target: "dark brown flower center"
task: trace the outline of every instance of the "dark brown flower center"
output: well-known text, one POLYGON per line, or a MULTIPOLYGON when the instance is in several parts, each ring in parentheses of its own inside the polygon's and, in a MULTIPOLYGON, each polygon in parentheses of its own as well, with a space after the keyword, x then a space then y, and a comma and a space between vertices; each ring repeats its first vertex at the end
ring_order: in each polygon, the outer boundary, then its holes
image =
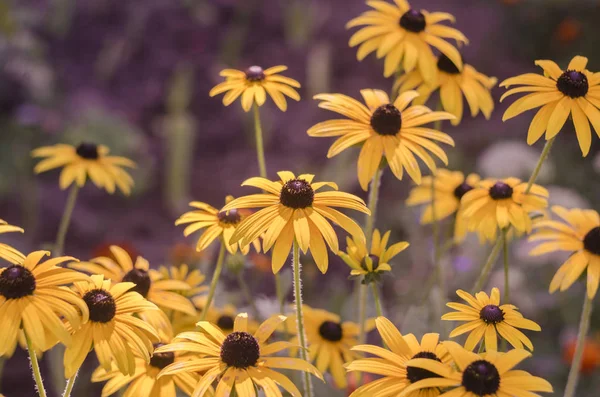
MULTIPOLYGON (((150 365, 156 368, 161 370, 174 362, 175 356, 173 352, 165 352, 163 353, 153 353, 150 360, 150 365)), ((165 345, 162 343, 158 343, 153 345, 155 349, 165 345)))
POLYGON ((438 58, 438 60, 437 65, 438 69, 449 74, 460 74, 460 71, 456 65, 444 54, 440 54, 438 58))
POLYGON ((487 324, 496 324, 502 322, 504 319, 504 312, 496 305, 487 305, 481 309, 480 314, 480 319, 484 321, 487 324))
POLYGON ((236 368, 247 368, 251 366, 255 366, 260 356, 260 347, 258 341, 250 334, 246 332, 233 332, 226 337, 221 346, 221 360, 229 366, 232 366, 236 368))
POLYGON ((426 26, 426 22, 424 14, 414 9, 410 9, 405 13, 402 16, 399 22, 400 26, 405 29, 411 32, 418 33, 424 30, 426 26))
MULTIPOLYGON (((371 254, 370 253, 369 257, 372 261, 372 266, 373 270, 371 271, 376 271, 379 265, 379 257, 375 255, 371 254)), ((361 263, 361 267, 366 271, 369 271, 366 261, 366 259, 363 259, 361 263)))
POLYGON ((492 199, 496 200, 507 199, 512 197, 513 193, 513 188, 509 185, 505 183, 501 182, 496 182, 489 190, 489 194, 492 199))
POLYGON ((343 330, 341 324, 336 322, 330 321, 325 321, 320 325, 319 330, 319 334, 325 339, 332 342, 336 342, 340 341, 343 337, 343 330))
POLYGON ((238 210, 236 209, 232 209, 228 211, 223 211, 219 212, 217 216, 220 222, 227 224, 231 224, 233 225, 238 224, 241 220, 241 215, 240 215, 238 210))
POLYGON ((254 65, 247 68, 245 72, 247 81, 252 81, 252 82, 256 81, 260 81, 265 79, 265 75, 263 69, 259 66, 254 65))
POLYGON ((595 227, 588 232, 584 238, 583 242, 585 250, 596 255, 600 255, 600 227, 595 227))
POLYGON ((234 327, 234 318, 228 315, 222 315, 217 321, 217 326, 223 330, 232 330, 234 327))
POLYGON ((563 94, 572 98, 583 97, 588 93, 589 86, 587 77, 584 73, 572 70, 567 70, 559 77, 556 84, 559 91, 561 91, 563 94))
POLYGON ((395 135, 400 131, 402 124, 402 116, 400 111, 392 104, 388 104, 378 107, 372 114, 370 121, 370 125, 377 134, 382 135, 395 135))
POLYGON ((310 207, 314 200, 314 191, 311 186, 306 180, 300 179, 294 179, 286 182, 281 189, 280 197, 280 201, 284 206, 295 209, 300 209, 310 207))
POLYGON ((122 282, 132 282, 137 285, 130 290, 137 292, 145 298, 147 297, 149 290, 151 286, 151 280, 149 275, 147 271, 140 269, 134 268, 126 274, 123 278, 122 282))
POLYGON ((0 295, 4 296, 7 299, 16 299, 31 295, 32 295, 36 287, 36 280, 30 270, 20 265, 11 265, 3 271, 0 277, 0 295))
POLYGON ((469 185, 469 184, 465 182, 456 187, 453 193, 455 197, 460 201, 465 194, 473 189, 473 186, 469 185))
POLYGON ((87 304, 89 311, 89 320, 96 322, 105 323, 111 321, 114 317, 116 313, 116 305, 112 296, 108 291, 101 289, 94 289, 87 292, 83 297, 84 302, 87 304))
POLYGON ((76 149, 76 154, 85 159, 89 159, 91 160, 98 159, 99 155, 98 152, 98 148, 96 144, 83 142, 76 149))
POLYGON ((464 370, 462 378, 462 386, 469 392, 477 396, 492 396, 500 389, 500 375, 495 365, 485 360, 479 360, 472 363, 464 370))
MULTIPOLYGON (((428 370, 420 368, 415 367, 407 366, 407 377, 411 383, 415 383, 424 379, 440 377, 440 376, 428 370)), ((440 362, 441 361, 434 352, 420 352, 415 355, 411 358, 414 359, 421 358, 434 360, 440 362)))

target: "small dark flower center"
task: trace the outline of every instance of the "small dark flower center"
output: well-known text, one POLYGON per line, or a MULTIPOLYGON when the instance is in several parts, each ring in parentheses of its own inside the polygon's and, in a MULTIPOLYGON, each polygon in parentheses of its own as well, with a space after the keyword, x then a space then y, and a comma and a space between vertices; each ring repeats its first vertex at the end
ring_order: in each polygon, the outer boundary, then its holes
POLYGON ((319 334, 325 339, 332 342, 336 342, 340 341, 343 337, 343 330, 341 324, 336 322, 330 321, 325 321, 320 325, 319 330, 319 334))
POLYGON ((258 341, 250 334, 246 332, 233 332, 226 337, 221 346, 221 360, 229 366, 232 366, 236 368, 247 368, 251 366, 255 366, 260 356, 260 347, 258 341))
POLYGON ((502 322, 504 319, 504 312, 496 305, 487 305, 481 309, 480 314, 480 319, 484 321, 487 324, 496 324, 502 322))
POLYGON ((232 330, 234 327, 234 318, 231 318, 233 317, 226 315, 222 315, 217 321, 217 326, 223 330, 232 330))
POLYGON ((567 70, 559 77, 556 84, 559 91, 561 91, 563 94, 572 98, 583 97, 588 93, 589 86, 587 77, 584 73, 572 70, 567 70))
POLYGON ((424 30, 426 26, 426 22, 424 14, 414 9, 410 9, 405 13, 402 16, 399 22, 400 26, 405 29, 411 32, 418 33, 424 30))
POLYGON ((11 265, 3 271, 0 277, 0 295, 4 296, 7 299, 16 299, 31 295, 32 295, 36 287, 36 280, 30 270, 20 265, 11 265))
POLYGON ((108 291, 101 289, 94 289, 87 292, 83 297, 83 299, 87 305, 89 310, 89 320, 96 322, 105 323, 111 321, 114 317, 116 313, 116 305, 112 296, 108 291))
POLYGON ((437 65, 438 69, 449 74, 460 74, 460 71, 456 65, 444 54, 439 55, 437 65))
POLYGON ((462 384, 468 392, 478 396, 483 396, 494 395, 500 389, 500 375, 496 367, 491 363, 485 360, 479 360, 472 363, 464 370, 462 378, 462 384))
POLYGON ((453 193, 455 197, 460 201, 465 194, 473 189, 473 186, 469 185, 469 184, 465 182, 456 187, 453 193))
MULTIPOLYGON (((150 365, 156 368, 161 370, 174 362, 175 356, 173 352, 165 352, 163 353, 153 353, 150 360, 150 365)), ((162 343, 158 343, 153 345, 155 349, 165 345, 162 343)))
POLYGON ((507 184, 502 182, 496 182, 489 190, 489 194, 492 199, 496 200, 507 199, 512 197, 513 193, 513 188, 507 184))
POLYGON ((294 179, 286 182, 281 189, 280 198, 280 202, 285 206, 291 208, 298 209, 310 207, 314 200, 314 191, 309 183, 302 179, 294 179))
POLYGON ((264 80, 265 79, 265 75, 263 69, 259 66, 254 65, 247 68, 245 72, 247 80, 252 82, 264 80))
POLYGON ((596 255, 600 255, 600 227, 595 227, 588 232, 584 238, 583 242, 585 250, 596 255))
MULTIPOLYGON (((375 255, 371 254, 370 253, 369 257, 372 261, 372 266, 373 270, 371 271, 376 271, 379 265, 379 257, 375 255)), ((365 259, 363 259, 361 263, 361 267, 366 271, 369 271, 367 264, 365 259)))
MULTIPOLYGON (((415 367, 407 366, 407 377, 411 383, 415 383, 424 379, 440 377, 440 376, 428 370, 420 368, 415 367)), ((441 361, 434 352, 420 352, 415 355, 411 358, 414 359, 421 358, 434 360, 440 362, 441 361)))
POLYGON ((89 159, 91 160, 98 159, 99 155, 98 152, 98 148, 96 144, 83 142, 76 149, 76 154, 85 159, 89 159))
POLYGON ((372 114, 370 121, 370 125, 377 134, 382 135, 395 135, 400 131, 402 124, 402 116, 400 111, 392 104, 388 104, 378 107, 372 114))
POLYGON ((137 285, 130 290, 137 292, 145 298, 147 297, 149 290, 151 286, 151 280, 149 275, 147 271, 140 269, 134 268, 126 274, 123 278, 122 282, 132 282, 137 285))
POLYGON ((241 215, 240 215, 238 210, 236 209, 232 209, 228 211, 223 211, 219 212, 217 216, 220 222, 227 224, 231 224, 234 225, 239 223, 241 219, 241 215))

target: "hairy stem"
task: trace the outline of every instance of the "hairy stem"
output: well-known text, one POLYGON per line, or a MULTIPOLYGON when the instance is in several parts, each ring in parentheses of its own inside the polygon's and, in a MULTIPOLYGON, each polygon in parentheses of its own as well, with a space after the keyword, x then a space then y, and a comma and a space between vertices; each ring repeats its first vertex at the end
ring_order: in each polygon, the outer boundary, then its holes
POLYGON ((225 243, 221 241, 221 244, 218 256, 217 263, 215 268, 210 286, 208 297, 204 308, 201 314, 200 321, 205 321, 208 312, 212 303, 216 289, 217 284, 221 274, 223 266, 225 254, 225 243))
POLYGON ((29 336, 25 333, 26 342, 31 364, 32 373, 36 384, 38 395, 41 397, 46 397, 46 392, 44 387, 39 365, 37 357, 31 340, 29 336))
POLYGON ((260 116, 259 108, 255 101, 253 106, 254 124, 255 135, 256 149, 259 168, 259 172, 261 177, 265 178, 267 177, 265 156, 264 151, 263 135, 260 116))
POLYGON ((377 283, 373 282, 374 283, 371 283, 374 299, 375 303, 376 311, 378 317, 383 316, 383 312, 380 297, 378 288, 377 283))
POLYGON ((72 377, 68 379, 67 384, 65 390, 63 394, 63 397, 70 397, 71 393, 73 389, 78 372, 75 372, 75 373, 72 377))
POLYGON ((584 351, 586 337, 589 329, 592 310, 592 300, 588 298, 586 293, 583 304, 577 340, 576 347, 569 373, 566 387, 564 397, 574 397, 579 378, 579 375, 581 367, 581 363, 584 351))
POLYGON ((59 227, 54 248, 54 256, 57 257, 62 255, 64 250, 64 245, 66 236, 79 191, 79 187, 74 183, 71 188, 69 194, 59 227))
POLYGON ((503 240, 500 237, 496 242, 491 251, 488 257, 486 262, 482 268, 481 272, 472 290, 473 293, 479 292, 484 286, 488 278, 494 264, 501 249, 503 240))

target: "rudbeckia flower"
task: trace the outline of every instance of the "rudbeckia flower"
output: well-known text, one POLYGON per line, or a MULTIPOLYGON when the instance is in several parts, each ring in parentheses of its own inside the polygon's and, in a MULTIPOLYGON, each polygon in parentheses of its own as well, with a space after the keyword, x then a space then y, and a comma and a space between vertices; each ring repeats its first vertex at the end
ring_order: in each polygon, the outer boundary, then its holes
POLYGON ((517 397, 538 396, 535 392, 545 392, 552 393, 553 389, 550 383, 525 371, 512 369, 525 359, 532 355, 523 349, 515 349, 505 353, 492 351, 481 354, 476 354, 463 348, 455 342, 447 341, 442 344, 448 351, 459 371, 457 371, 448 366, 433 360, 413 359, 406 364, 422 371, 426 371, 430 375, 425 379, 411 385, 397 397, 422 396, 422 394, 410 394, 433 388, 440 388, 449 390, 439 395, 442 397, 451 397, 458 396, 465 397, 498 396, 513 396, 517 397))
POLYGON ((228 106, 232 103, 241 95, 241 102, 243 109, 247 112, 251 109, 253 104, 261 106, 265 103, 267 92, 281 111, 286 111, 287 107, 285 95, 297 101, 301 99, 298 93, 294 88, 300 88, 300 83, 293 79, 278 74, 288 69, 286 66, 281 65, 269 68, 265 70, 259 66, 252 66, 244 71, 232 69, 226 69, 220 72, 220 75, 226 78, 226 81, 212 88, 209 94, 212 97, 222 93, 227 92, 223 99, 223 105, 228 106))
POLYGON ((46 158, 35 165, 34 172, 38 174, 56 168, 63 167, 59 180, 60 189, 65 189, 75 182, 78 187, 83 187, 88 177, 99 188, 104 189, 111 194, 115 192, 115 187, 119 188, 125 195, 129 195, 134 182, 132 178, 122 167, 135 167, 135 163, 125 157, 113 156, 108 156, 109 150, 107 146, 90 143, 82 143, 76 147, 65 144, 60 144, 38 148, 32 151, 32 157, 46 158))
POLYGON ((322 101, 318 106, 350 118, 331 120, 319 123, 308 130, 308 135, 314 137, 339 137, 329 149, 327 157, 330 158, 355 145, 362 145, 357 164, 357 174, 361 186, 366 192, 369 183, 380 166, 384 153, 388 164, 394 175, 399 179, 403 178, 404 170, 417 184, 421 184, 421 172, 417 157, 433 172, 436 168, 435 162, 428 151, 435 155, 447 165, 448 161, 447 155, 434 141, 438 141, 453 146, 455 142, 449 135, 423 126, 434 121, 454 119, 454 115, 444 112, 432 111, 424 106, 408 106, 419 94, 415 91, 408 91, 401 94, 392 105, 387 94, 380 90, 365 89, 360 92, 367 106, 352 98, 341 94, 318 94, 314 98, 322 101))
POLYGON ((185 282, 189 287, 189 289, 179 290, 176 292, 186 297, 190 298, 208 291, 208 286, 204 285, 203 284, 207 277, 198 269, 192 269, 186 264, 182 264, 178 266, 160 266, 158 270, 149 270, 150 274, 156 272, 160 274, 159 278, 167 280, 173 280, 185 282))
POLYGON ((200 381, 195 385, 194 396, 203 396, 212 384, 217 383, 215 392, 219 395, 231 395, 234 389, 239 397, 252 397, 256 395, 255 389, 264 392, 266 397, 281 397, 280 386, 294 397, 302 397, 300 391, 288 377, 273 369, 285 369, 307 371, 322 380, 322 375, 314 366, 303 360, 286 356, 272 356, 291 347, 291 343, 283 342, 266 343, 270 336, 287 317, 276 315, 263 322, 254 334, 249 333, 247 323, 248 319, 247 314, 243 313, 235 317, 234 332, 226 336, 218 327, 204 320, 197 325, 207 333, 189 332, 180 334, 175 338, 174 343, 158 348, 155 353, 180 352, 193 352, 199 354, 201 358, 194 358, 187 361, 172 364, 166 367, 160 372, 159 377, 175 375, 181 373, 202 373, 200 381))
MULTIPOLYGON (((220 238, 225 247, 230 254, 235 254, 239 248, 242 254, 246 255, 250 249, 250 244, 240 245, 236 242, 232 242, 231 238, 239 224, 249 215, 249 212, 242 209, 234 208, 220 211, 208 204, 196 201, 188 204, 197 209, 186 213, 176 220, 175 225, 188 224, 183 232, 186 237, 199 230, 206 228, 199 238, 196 247, 196 251, 203 251, 216 239, 220 238)), ((260 250, 260 241, 257 236, 251 243, 258 253, 260 250)), ((231 196, 227 196, 225 201, 226 205, 235 199, 231 196)))
POLYGON ((533 351, 533 346, 531 342, 518 328, 536 331, 541 331, 540 326, 531 320, 525 319, 514 305, 500 305, 500 294, 498 288, 493 288, 489 297, 485 292, 479 292, 474 296, 462 290, 458 290, 457 294, 469 304, 469 306, 463 304, 450 302, 447 306, 458 311, 444 314, 442 320, 461 321, 468 322, 453 330, 450 335, 451 338, 470 332, 465 344, 467 350, 474 350, 478 343, 484 338, 486 351, 497 350, 497 342, 498 334, 516 348, 521 349, 525 346, 533 351))
POLYGON ((74 282, 80 282, 88 280, 87 276, 75 271, 57 266, 67 261, 76 261, 75 258, 64 256, 50 259, 40 263, 43 257, 51 253, 47 251, 36 251, 27 255, 22 264, 16 264, 0 269, 0 326, 2 333, 0 340, 0 356, 12 356, 15 350, 20 331, 23 330, 32 343, 35 350, 39 352, 45 351, 52 347, 57 340, 69 347, 74 345, 67 327, 78 328, 81 323, 87 321, 88 313, 87 307, 82 299, 72 291, 65 287, 74 282), (68 324, 63 323, 62 318, 68 321, 68 324))
POLYGON ((595 210, 569 209, 559 206, 552 206, 552 212, 561 218, 562 222, 555 220, 545 220, 537 222, 534 226, 535 230, 529 240, 541 243, 529 253, 532 255, 540 255, 552 252, 564 251, 572 253, 559 269, 553 278, 550 285, 550 292, 552 293, 558 290, 565 291, 587 270, 587 294, 589 299, 593 299, 597 292, 600 280, 600 217, 595 210))
MULTIPOLYGON (((215 308, 207 314, 208 321, 218 326, 225 335, 229 335, 230 333, 234 332, 234 327, 235 319, 239 312, 235 305, 227 304, 220 308, 215 308)), ((248 319, 248 332, 253 333, 258 329, 259 325, 257 322, 249 318, 248 319)))
POLYGON ((107 371, 111 371, 113 360, 119 371, 126 375, 133 375, 136 369, 135 356, 139 357, 149 362, 153 348, 152 341, 158 341, 159 337, 154 328, 132 314, 150 310, 159 310, 154 304, 146 300, 139 294, 133 291, 135 284, 130 282, 112 283, 101 275, 92 275, 90 281, 83 282, 79 281, 74 283, 74 290, 84 301, 89 311, 89 319, 80 328, 74 328, 73 343, 67 346, 64 355, 65 377, 70 378, 78 371, 89 352, 93 348, 102 367, 107 371))
POLYGON ((374 0, 366 3, 375 10, 367 11, 347 23, 346 27, 367 26, 359 30, 350 38, 349 45, 353 47, 359 45, 357 56, 359 62, 375 50, 378 58, 385 57, 384 68, 384 76, 388 77, 401 68, 408 73, 417 68, 428 82, 435 77, 436 59, 432 51, 432 47, 444 54, 460 69, 462 69, 462 59, 457 49, 445 39, 453 39, 459 44, 465 44, 469 42, 461 32, 455 29, 439 23, 445 21, 456 21, 451 14, 440 12, 429 12, 412 8, 406 0, 394 0, 395 6, 384 1, 374 0))
POLYGON ((352 235, 364 238, 364 234, 359 226, 351 219, 332 207, 349 208, 371 215, 363 200, 351 194, 337 191, 337 185, 332 182, 313 182, 314 175, 302 174, 297 177, 290 171, 280 171, 278 174, 280 181, 273 181, 258 177, 251 178, 243 182, 242 186, 251 186, 262 189, 265 193, 239 197, 228 204, 220 211, 229 211, 235 208, 252 208, 265 207, 242 221, 235 231, 230 241, 232 244, 239 241, 245 246, 263 234, 263 250, 266 252, 273 247, 272 268, 274 273, 279 272, 289 255, 294 239, 298 242, 299 248, 305 253, 310 249, 315 262, 322 273, 328 270, 328 256, 326 243, 333 252, 337 253, 339 249, 337 236, 329 221, 336 223, 352 235), (325 186, 332 187, 334 191, 317 192, 325 186))
MULTIPOLYGON (((12 247, 6 244, 0 243, 0 258, 1 258, 13 264, 17 264, 22 263, 25 258, 24 254, 12 247)), ((21 228, 16 226, 10 225, 4 220, 0 219, 0 234, 12 232, 18 232, 22 233, 25 231, 21 228)))
MULTIPOLYGON (((447 169, 438 169, 435 174, 434 197, 435 213, 436 221, 440 221, 456 213, 454 235, 455 241, 459 242, 463 240, 467 232, 467 223, 465 219, 462 215, 461 202, 462 197, 468 192, 474 189, 480 181, 479 175, 475 174, 470 174, 466 177, 461 171, 451 171, 447 169)), ((425 209, 421 217, 421 224, 429 224, 433 222, 432 195, 432 176, 427 176, 422 178, 422 183, 412 189, 406 202, 407 206, 426 205, 425 209)))
POLYGON ((544 210, 547 206, 548 191, 544 188, 534 184, 531 188, 529 193, 525 194, 527 184, 516 178, 508 178, 501 180, 486 179, 480 182, 477 187, 467 192, 461 200, 462 214, 467 219, 469 231, 478 231, 480 236, 492 241, 496 239, 498 229, 504 229, 512 226, 518 233, 530 233, 532 229, 532 222, 529 213, 544 210))
POLYGON ((545 140, 552 139, 559 133, 569 117, 572 118, 580 148, 584 157, 589 153, 592 138, 590 122, 599 136, 600 134, 600 73, 589 72, 586 68, 588 59, 581 56, 575 56, 570 62, 566 70, 562 70, 556 63, 550 60, 539 60, 534 63, 543 69, 544 75, 529 73, 504 80, 500 85, 507 88, 514 85, 522 86, 511 89, 502 96, 501 101, 511 95, 524 92, 529 93, 510 105, 504 114, 503 120, 508 120, 528 110, 541 107, 530 124, 527 139, 528 144, 534 144, 545 133, 545 140))
POLYGON ((391 231, 387 231, 382 237, 378 229, 375 229, 372 236, 371 249, 369 250, 364 239, 347 237, 347 252, 340 251, 338 254, 351 269, 351 276, 359 276, 364 277, 363 283, 365 284, 379 280, 381 275, 385 272, 391 271, 390 260, 404 250, 409 246, 409 242, 399 242, 387 247, 391 231))
POLYGON ((413 334, 402 335, 390 321, 383 317, 378 317, 375 321, 377 329, 387 348, 371 345, 361 345, 353 347, 352 351, 368 353, 377 357, 371 358, 360 358, 347 365, 347 371, 358 371, 381 376, 381 378, 365 384, 354 391, 349 397, 392 396, 421 397, 435 397, 441 394, 437 387, 426 388, 422 391, 407 392, 408 387, 432 376, 431 373, 411 366, 407 366, 407 362, 412 359, 435 362, 445 367, 449 367, 451 359, 446 350, 439 342, 439 335, 435 333, 428 333, 423 336, 420 343, 413 334))
POLYGON ((394 86, 401 92, 416 89, 420 96, 413 102, 417 105, 425 104, 433 92, 439 89, 442 109, 454 115, 455 119, 451 120, 452 125, 457 125, 461 122, 463 115, 463 96, 467 103, 472 117, 476 117, 481 110, 486 119, 489 119, 494 108, 494 102, 490 91, 497 83, 497 78, 489 77, 479 72, 471 65, 465 64, 461 71, 446 55, 442 54, 438 57, 437 66, 438 72, 433 80, 425 81, 419 71, 414 71, 400 77, 394 86))

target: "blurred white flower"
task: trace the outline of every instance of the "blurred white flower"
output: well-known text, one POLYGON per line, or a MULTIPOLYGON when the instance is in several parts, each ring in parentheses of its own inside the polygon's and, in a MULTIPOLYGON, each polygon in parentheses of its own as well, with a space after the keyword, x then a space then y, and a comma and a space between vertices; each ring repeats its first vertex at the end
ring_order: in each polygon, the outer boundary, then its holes
MULTIPOLYGON (((499 178, 516 177, 527 180, 536 166, 540 155, 540 151, 529 146, 526 143, 518 141, 504 141, 493 144, 480 155, 477 161, 477 168, 483 177, 499 178)), ((555 173, 555 168, 551 161, 547 159, 540 172, 537 182, 542 184, 546 183, 552 179, 555 173)))

